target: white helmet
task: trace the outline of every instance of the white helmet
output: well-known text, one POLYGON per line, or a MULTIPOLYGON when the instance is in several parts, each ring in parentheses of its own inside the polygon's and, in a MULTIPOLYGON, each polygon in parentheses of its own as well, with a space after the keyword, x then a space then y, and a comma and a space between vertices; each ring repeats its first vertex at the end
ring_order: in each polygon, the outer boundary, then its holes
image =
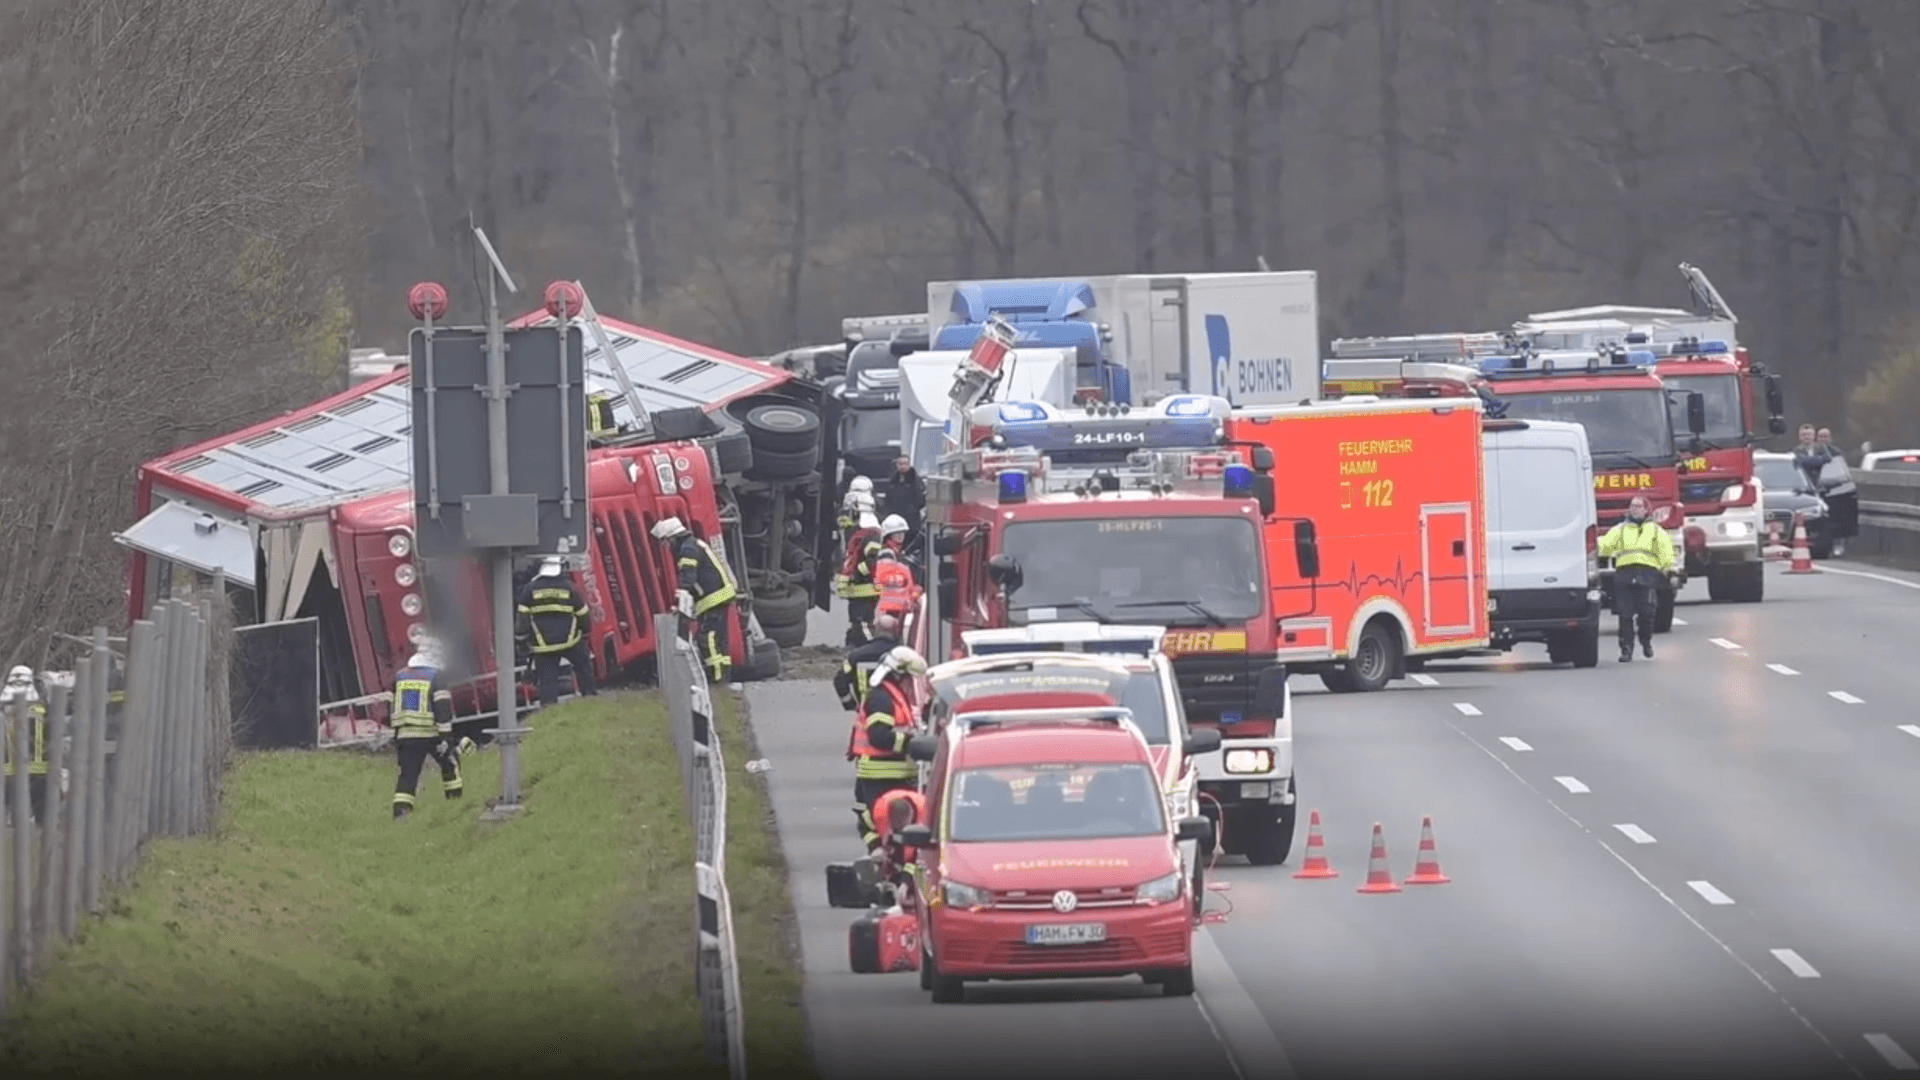
POLYGON ((412 654, 407 661, 407 666, 415 668, 436 666, 426 651, 422 650, 412 654))
POLYGON ((897 514, 890 514, 881 522, 880 529, 882 536, 905 535, 908 531, 908 525, 904 518, 897 514))
POLYGON ((564 565, 562 559, 557 556, 547 556, 540 565, 538 576, 545 577, 559 577, 564 573, 564 565))
POLYGON ((18 665, 9 670, 6 680, 7 685, 30 685, 33 680, 33 671, 28 665, 18 665))
POLYGON ((659 540, 669 540, 674 539, 688 532, 687 528, 678 516, 664 518, 655 524, 651 531, 652 536, 659 540))
POLYGON ((928 668, 925 659, 913 649, 906 646, 896 646, 885 654, 877 667, 883 676, 900 673, 924 674, 928 668))
POLYGON ((849 482, 849 493, 855 493, 871 495, 873 486, 871 479, 864 475, 857 475, 849 482))
POLYGON ((858 528, 865 530, 870 529, 878 529, 879 525, 878 520, 872 512, 867 510, 862 510, 858 519, 858 528))

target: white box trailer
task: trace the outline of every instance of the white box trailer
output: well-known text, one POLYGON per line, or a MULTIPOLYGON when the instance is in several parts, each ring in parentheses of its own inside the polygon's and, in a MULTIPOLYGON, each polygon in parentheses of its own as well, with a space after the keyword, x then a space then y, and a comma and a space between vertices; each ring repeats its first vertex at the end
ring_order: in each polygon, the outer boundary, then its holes
POLYGON ((1145 405, 1150 397, 1185 392, 1219 395, 1238 405, 1294 403, 1320 399, 1320 339, 1316 271, 1150 274, 931 282, 928 287, 928 325, 937 345, 941 328, 977 320, 981 307, 1003 313, 1019 328, 1022 321, 1045 317, 1094 322, 1104 327, 1105 357, 1129 370, 1129 402, 1145 405), (976 296, 956 298, 966 286, 979 286, 976 296), (1003 304, 1016 297, 1021 311, 1009 312, 1003 304))

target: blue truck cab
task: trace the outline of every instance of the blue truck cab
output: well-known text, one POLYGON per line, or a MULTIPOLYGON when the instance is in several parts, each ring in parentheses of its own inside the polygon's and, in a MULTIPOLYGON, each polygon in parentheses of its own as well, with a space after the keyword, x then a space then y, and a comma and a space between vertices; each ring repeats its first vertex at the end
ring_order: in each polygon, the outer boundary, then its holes
POLYGON ((1007 280, 970 282, 955 289, 947 323, 936 329, 932 344, 934 350, 968 350, 976 342, 989 315, 998 315, 1012 325, 1016 333, 1015 347, 1073 348, 1077 355, 1076 394, 1118 403, 1132 403, 1129 369, 1108 354, 1109 331, 1097 319, 1095 295, 1090 281, 1070 279, 1046 280, 1007 280))

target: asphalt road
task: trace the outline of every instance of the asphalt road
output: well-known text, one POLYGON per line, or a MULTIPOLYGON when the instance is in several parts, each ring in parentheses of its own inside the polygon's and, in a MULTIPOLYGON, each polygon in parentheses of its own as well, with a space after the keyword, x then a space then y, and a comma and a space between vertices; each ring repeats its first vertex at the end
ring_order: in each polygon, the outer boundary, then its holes
POLYGON ((1920 712, 1907 704, 1920 611, 1920 577, 1841 562, 1800 578, 1772 569, 1763 605, 1710 605, 1697 584, 1683 594, 1674 632, 1656 639, 1657 658, 1618 664, 1609 640, 1597 670, 1552 669, 1532 645, 1496 660, 1440 664, 1377 695, 1329 695, 1311 678, 1296 679, 1296 742, 1304 807, 1320 810, 1336 880, 1293 880, 1301 844, 1285 868, 1255 868, 1231 859, 1213 871, 1230 888, 1208 902, 1228 918, 1202 932, 1195 1000, 1166 1000, 1131 980, 970 986, 964 1006, 932 1006, 912 975, 852 976, 846 963, 846 926, 855 913, 826 907, 822 865, 856 852, 844 743, 847 718, 824 683, 763 683, 748 690, 800 913, 815 1058, 830 1080, 914 1071, 960 1076, 1150 1075, 1331 1078, 1416 1070, 1444 1075, 1892 1077, 1920 1072, 1920 784, 1920 712), (1451 883, 1362 896, 1372 824, 1383 823, 1395 878, 1411 873, 1423 814, 1433 816, 1439 860, 1451 883))

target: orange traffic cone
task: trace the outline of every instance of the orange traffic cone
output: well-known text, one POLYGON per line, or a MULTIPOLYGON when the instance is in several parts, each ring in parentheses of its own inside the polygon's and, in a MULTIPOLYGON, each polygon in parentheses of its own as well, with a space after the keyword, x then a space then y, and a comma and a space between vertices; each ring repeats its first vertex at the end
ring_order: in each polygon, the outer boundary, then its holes
POLYGON ((1781 523, 1776 519, 1768 522, 1768 534, 1763 553, 1765 558, 1771 560, 1780 560, 1790 557, 1790 550, 1784 542, 1781 530, 1781 523))
POLYGON ((1821 572, 1813 566, 1805 525, 1800 513, 1796 512, 1794 516, 1795 527, 1793 536, 1792 561, 1786 573, 1793 574, 1813 574, 1821 572))
POLYGON ((1394 882, 1389 868, 1382 826, 1376 822, 1373 828, 1372 846, 1367 881, 1356 890, 1361 893, 1390 893, 1402 891, 1401 887, 1394 882))
POLYGON ((1403 885, 1448 884, 1450 880, 1442 871, 1437 857, 1430 814, 1423 817, 1422 834, 1418 850, 1416 866, 1412 875, 1403 881, 1403 885))
POLYGON ((1339 877, 1338 872, 1331 867, 1325 855, 1320 816, 1318 809, 1311 811, 1305 858, 1301 869, 1292 876, 1297 879, 1327 879, 1339 877))

